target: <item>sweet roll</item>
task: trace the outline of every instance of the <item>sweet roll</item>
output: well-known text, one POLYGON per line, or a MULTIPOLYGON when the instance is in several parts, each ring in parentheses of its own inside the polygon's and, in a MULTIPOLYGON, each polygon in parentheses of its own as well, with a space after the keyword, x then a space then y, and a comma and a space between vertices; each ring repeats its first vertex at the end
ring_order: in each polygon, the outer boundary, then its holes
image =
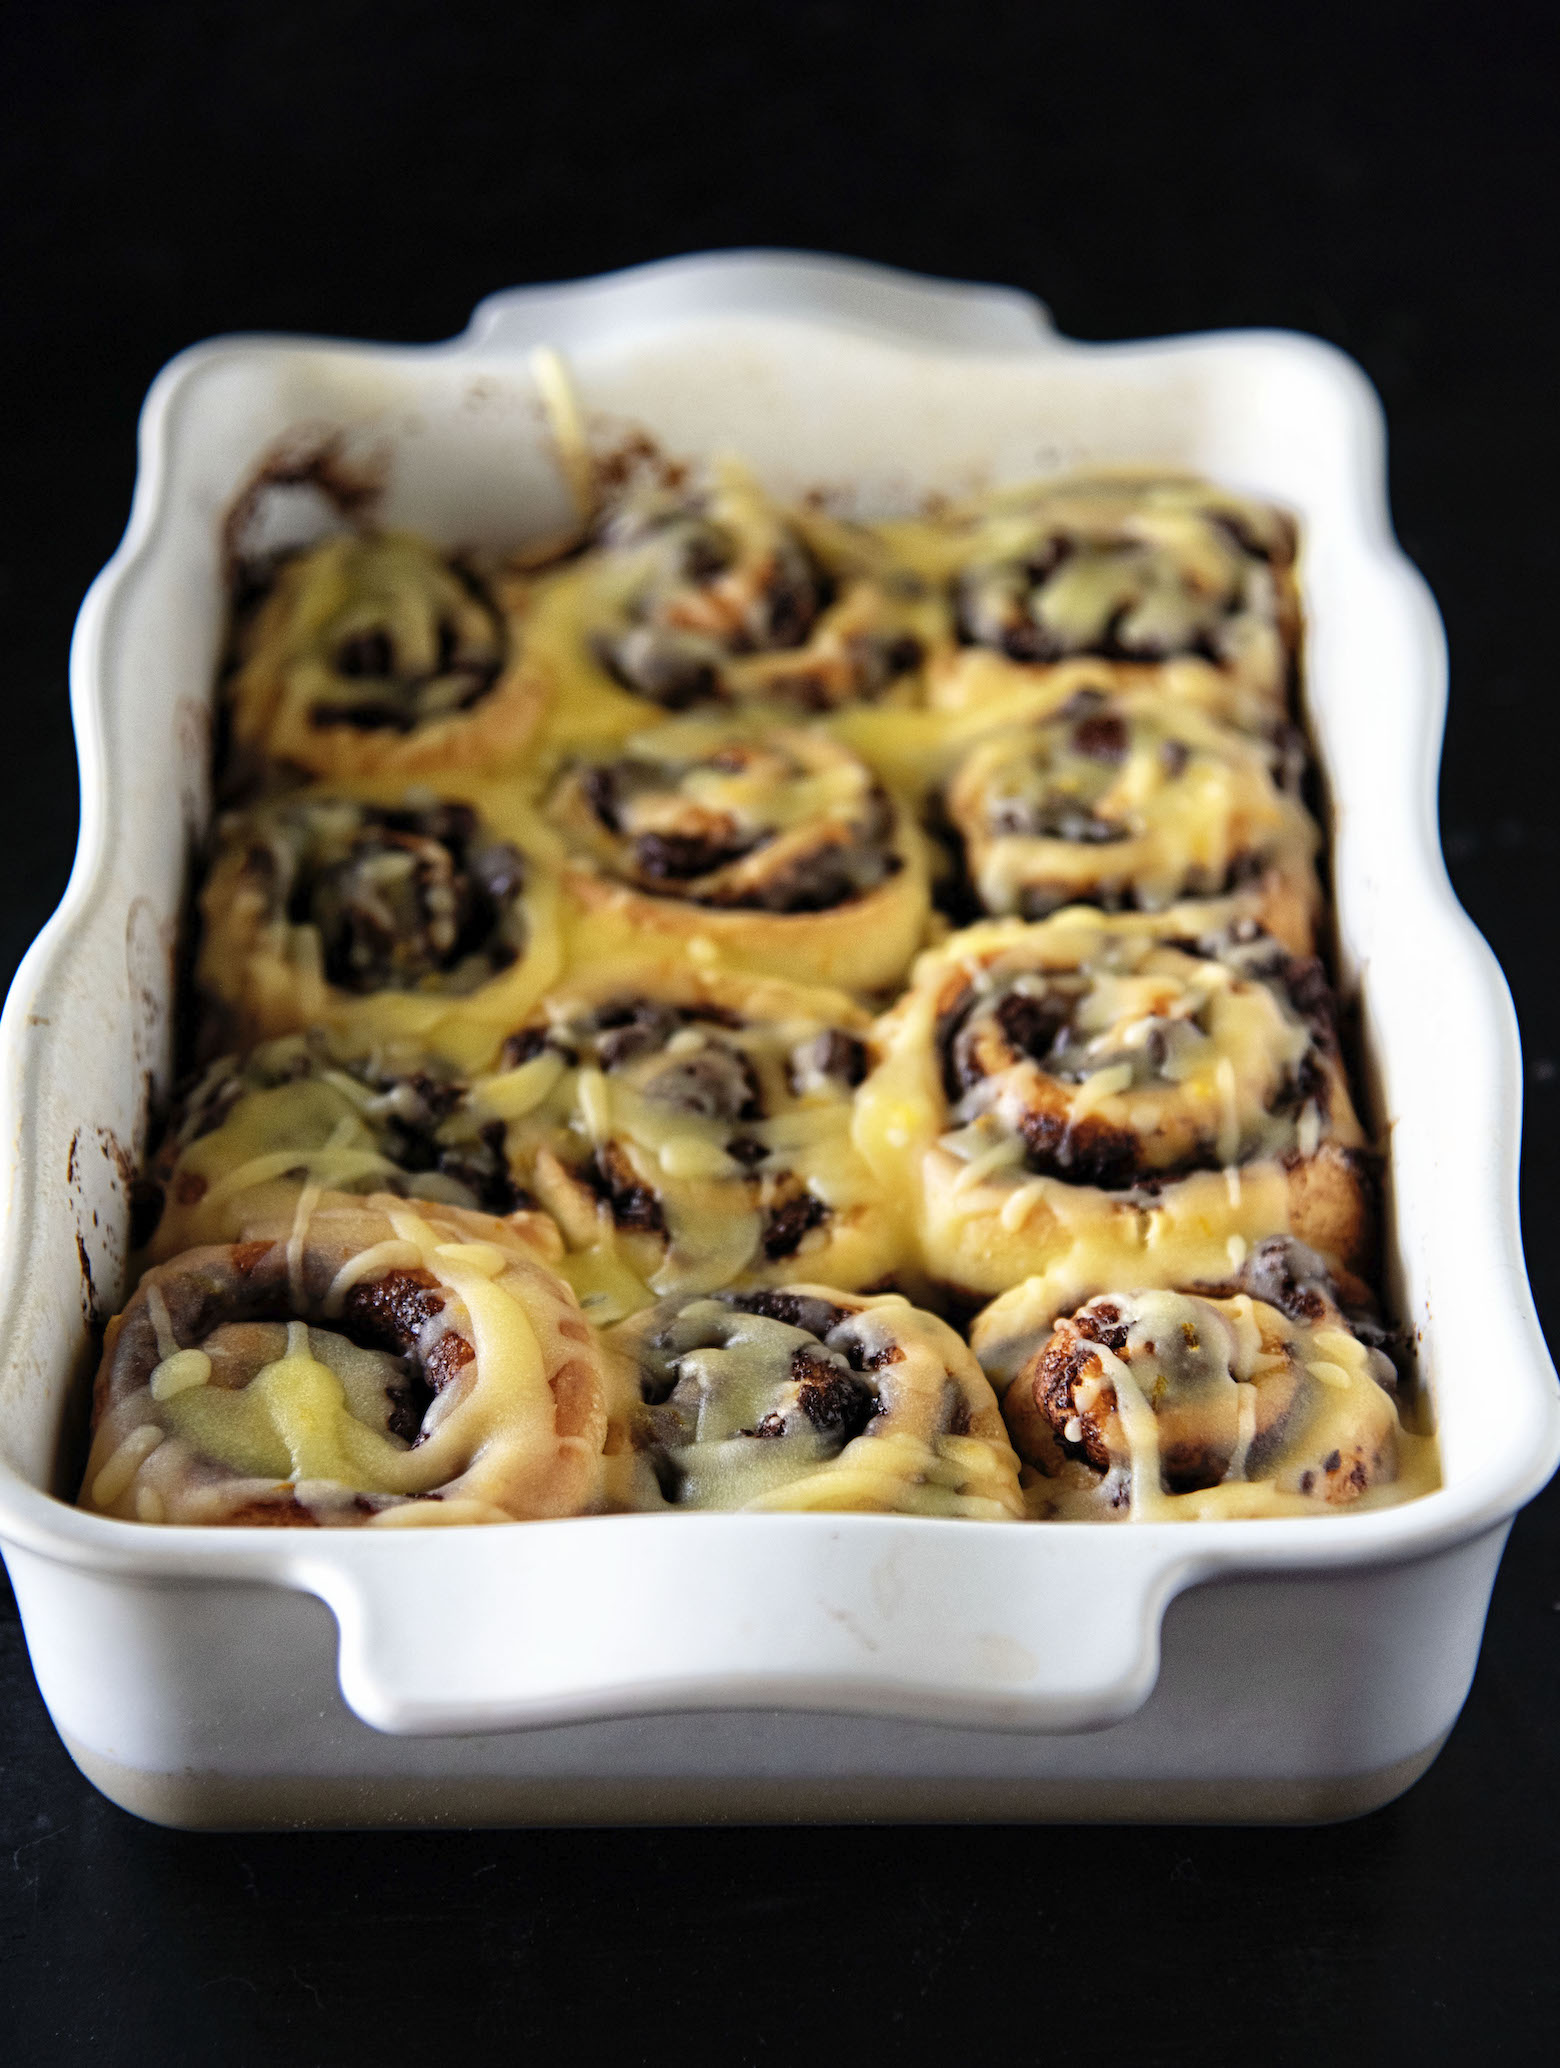
POLYGON ((379 1195, 353 1199, 308 1188, 288 1220, 250 1228, 241 1242, 197 1248, 151 1268, 108 1332, 94 1395, 93 1439, 81 1497, 87 1508, 144 1522, 392 1525, 510 1520, 574 1514, 598 1500, 607 1390, 600 1351, 567 1286, 504 1221, 446 1206, 379 1195))
POLYGON ((207 1056, 304 1028, 321 1027, 367 1048, 384 1041, 415 1041, 464 1060, 483 1062, 558 972, 560 957, 554 878, 546 847, 519 808, 496 788, 484 804, 412 791, 397 805, 313 789, 282 796, 219 821, 214 861, 199 900, 202 935, 194 975, 205 1017, 202 1045, 207 1056))
POLYGON ((783 720, 855 704, 917 699, 925 654, 947 634, 948 606, 940 589, 894 561, 874 532, 811 512, 786 512, 774 504, 740 466, 728 460, 701 482, 641 485, 609 504, 583 557, 538 584, 527 646, 552 687, 547 739, 563 746, 610 742, 644 726, 657 714, 707 708, 764 710, 783 720))
POLYGON ((945 1323, 894 1295, 854 1296, 831 1286, 796 1284, 769 1290, 732 1290, 710 1297, 669 1299, 618 1325, 606 1338, 614 1391, 605 1472, 608 1502, 625 1507, 894 1513, 1004 1520, 1022 1515, 1017 1466, 993 1394, 966 1345, 945 1323))
POLYGON ((233 752, 246 769, 272 763, 330 782, 395 776, 425 780, 447 770, 502 767, 522 750, 542 716, 544 691, 524 654, 525 586, 514 575, 488 574, 408 533, 334 537, 283 562, 264 598, 239 621, 234 668, 223 690, 233 752))
POLYGON ((488 1138, 497 1112, 508 1116, 506 1152, 513 1180, 556 1218, 573 1252, 565 1266, 593 1321, 643 1305, 659 1294, 708 1291, 734 1281, 772 1283, 801 1274, 852 1290, 893 1276, 908 1254, 897 1215, 853 1144, 853 1094, 873 1062, 870 1017, 842 993, 701 970, 669 957, 615 968, 556 988, 504 1048, 505 1071, 474 1085, 468 1115, 488 1138))
POLYGON ((1304 1513, 1345 1507, 1424 1473, 1428 1443, 1403 1429, 1397 1403, 1398 1373, 1369 1317, 1345 1315, 1322 1260, 1289 1238, 1274 1238, 1259 1246, 1227 1280, 1174 1289, 1153 1287, 1101 1292, 1072 1311, 1052 1312, 1036 1280, 1000 1297, 976 1322, 971 1341, 1000 1387, 1007 1426, 1022 1460, 1031 1514, 1069 1519, 1169 1520, 1304 1513))
POLYGON ((635 734, 618 749, 572 762, 558 778, 544 810, 568 851, 562 882, 572 907, 571 956, 575 962, 616 959, 649 941, 759 973, 871 991, 897 981, 920 943, 930 910, 925 847, 909 815, 856 755, 822 731, 798 727, 763 729, 743 720, 684 718, 635 734))
POLYGON ((1068 909, 1044 921, 989 920, 954 935, 919 960, 908 993, 878 1024, 883 1061, 858 1093, 856 1140, 882 1181, 913 1199, 925 1268, 959 1294, 997 1293, 1035 1272, 1075 1270, 1085 1258, 1144 1282, 1175 1283, 1182 1256, 1291 1231, 1351 1274, 1369 1275, 1373 1240, 1373 1170, 1339 1059, 1332 998, 1318 962, 1294 957, 1249 921, 1202 933, 1207 914, 1194 905, 1155 916, 1068 909))

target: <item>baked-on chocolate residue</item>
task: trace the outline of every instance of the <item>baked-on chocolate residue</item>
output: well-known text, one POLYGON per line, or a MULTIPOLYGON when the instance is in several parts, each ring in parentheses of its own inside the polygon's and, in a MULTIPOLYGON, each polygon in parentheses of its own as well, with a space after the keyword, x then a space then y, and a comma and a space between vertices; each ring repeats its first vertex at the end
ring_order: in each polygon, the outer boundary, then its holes
POLYGON ((362 519, 385 490, 387 467, 385 455, 361 462, 348 462, 344 435, 338 430, 303 428, 290 433, 273 445, 230 505, 221 529, 223 571, 237 604, 242 605, 256 574, 245 553, 245 534, 257 519, 268 489, 313 487, 343 518, 362 519))

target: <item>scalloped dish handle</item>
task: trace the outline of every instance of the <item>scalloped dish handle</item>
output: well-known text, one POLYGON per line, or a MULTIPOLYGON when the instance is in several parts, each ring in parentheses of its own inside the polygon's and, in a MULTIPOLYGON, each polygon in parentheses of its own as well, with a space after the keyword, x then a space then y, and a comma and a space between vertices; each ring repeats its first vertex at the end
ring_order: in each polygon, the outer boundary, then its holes
POLYGON ((783 1708, 843 1712, 998 1729, 1070 1733, 1117 1723, 1144 1704, 1158 1676, 1161 1621, 1170 1599, 1198 1576, 1191 1560, 1167 1573, 1157 1557, 1121 1557, 1102 1588, 1098 1531, 1055 1529, 1034 1550, 1028 1585, 1013 1588, 1012 1536, 1000 1526, 930 1524, 885 1540, 850 1517, 828 1531, 789 1531, 781 1518, 740 1520, 735 1526, 784 1537, 766 1568, 785 1577, 769 1595, 754 1592, 750 1557, 730 1554, 733 1518, 688 1517, 680 1524, 626 1518, 571 1524, 565 1560, 551 1524, 505 1530, 507 1558, 495 1558, 490 1530, 428 1531, 335 1544, 329 1564, 299 1563, 294 1577, 329 1605, 340 1629, 339 1676, 345 1702, 369 1726, 397 1735, 477 1734, 675 1709, 783 1708), (711 1523, 708 1559, 691 1559, 684 1531, 711 1523), (1056 1644, 1057 1600, 1085 1603, 1056 1644), (637 1538, 626 1558, 619 1533, 637 1538))
POLYGON ((604 330, 643 330, 709 316, 759 316, 830 323, 940 350, 1032 355, 1060 344, 1044 305, 1019 290, 931 279, 876 265, 805 252, 737 250, 661 261, 583 282, 510 289, 487 298, 478 306, 456 350, 522 352, 542 343, 566 348, 582 340, 599 342, 604 330))

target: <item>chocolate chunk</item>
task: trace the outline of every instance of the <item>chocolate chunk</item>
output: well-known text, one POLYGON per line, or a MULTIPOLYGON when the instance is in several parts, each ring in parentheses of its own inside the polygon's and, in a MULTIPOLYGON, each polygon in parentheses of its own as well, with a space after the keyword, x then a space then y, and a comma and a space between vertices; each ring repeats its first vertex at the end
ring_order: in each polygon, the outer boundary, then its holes
POLYGON ((360 1346, 404 1354, 414 1349, 424 1326, 444 1310, 445 1300, 433 1275, 419 1266, 388 1271, 379 1276, 359 1282, 347 1292, 340 1314, 346 1331, 360 1346))
POLYGON ((476 1141, 437 1147, 432 1167, 471 1193, 478 1210, 502 1216, 533 1204, 531 1196, 515 1183, 507 1160, 506 1123, 499 1118, 484 1124, 476 1141))
POLYGON ((775 1320, 810 1333, 822 1341, 830 1332, 848 1318, 848 1312, 816 1296, 777 1289, 756 1290, 724 1293, 718 1296, 723 1304, 735 1310, 775 1320))
POLYGON ((724 689, 718 670, 708 655, 675 634, 662 634, 646 627, 636 627, 624 636, 598 640, 595 651, 604 668, 620 686, 673 713, 722 699, 724 689))
POLYGON ((803 1192, 780 1206, 771 1215, 762 1237, 762 1246, 767 1260, 776 1261, 794 1254, 809 1231, 829 1219, 829 1208, 811 1192, 803 1192))
POLYGON ((1070 1122, 1051 1112, 1026 1113, 1021 1124, 1028 1167, 1040 1174, 1056 1175, 1074 1183, 1098 1186, 1108 1190, 1126 1189, 1137 1182, 1142 1173, 1139 1139, 1131 1130, 1113 1127, 1093 1114, 1070 1122))
POLYGON ((712 525, 704 525, 690 531, 683 545, 681 556, 681 571, 684 579, 702 587, 731 568, 735 557, 735 547, 728 534, 712 525))
POLYGON ((1042 1065, 1049 1058, 1058 1036, 1068 1027, 1070 1015, 1064 1006, 1052 999, 1011 992, 996 1008, 994 1016, 1005 1037, 1015 1050, 1042 1065))
POLYGON ((710 834, 686 835, 651 831, 639 836, 633 843, 634 862, 638 872, 654 881, 686 881, 715 871, 749 852, 755 841, 733 834, 722 839, 710 834))
POLYGON ((842 1445, 861 1433, 877 1411, 876 1396, 847 1369, 843 1369, 824 1353, 800 1345, 792 1354, 791 1377, 798 1386, 798 1407, 813 1427, 821 1433, 838 1437, 842 1445))
POLYGON ((583 1168, 582 1175, 608 1206, 616 1226, 629 1231, 662 1234, 666 1232, 664 1216, 659 1200, 653 1190, 640 1183, 620 1151, 611 1143, 605 1143, 583 1168))
POLYGON ((1081 755, 1109 763, 1117 763, 1124 759, 1128 751, 1129 735, 1125 721, 1114 713, 1104 712, 1084 718, 1073 727, 1072 744, 1081 755))
POLYGON ((678 1027, 677 1015, 668 1007, 640 998, 615 1001, 600 1008, 593 1016, 591 1026, 596 1035, 596 1055, 602 1068, 611 1071, 663 1047, 678 1027))
POLYGON ((1130 1331, 1128 1323, 1122 1319, 1120 1309, 1113 1303, 1101 1300, 1092 1303, 1074 1317, 1074 1325, 1080 1334, 1118 1354, 1125 1349, 1130 1331))
POLYGON ((441 1392, 475 1356, 474 1348, 466 1338, 456 1331, 450 1330, 441 1336, 427 1354, 424 1364, 424 1371, 428 1386, 434 1394, 441 1392))
POLYGON ((863 1041, 838 1029, 828 1029, 793 1049, 789 1063, 789 1076, 793 1091, 800 1094, 816 1079, 831 1080, 852 1090, 864 1080, 869 1066, 869 1053, 863 1041))
POLYGON ((542 1025, 522 1029, 507 1038, 503 1047, 501 1059, 506 1070, 516 1068, 538 1055, 548 1046, 549 1038, 548 1029, 542 1025))
POLYGON ((621 832, 620 803, 616 770, 610 765, 595 764, 588 767, 581 773, 580 786, 590 807, 603 826, 612 833, 621 832))
POLYGON ((350 679, 381 679, 393 676, 395 656, 392 642, 386 630, 376 628, 353 636, 343 642, 336 655, 336 669, 339 674, 350 679))

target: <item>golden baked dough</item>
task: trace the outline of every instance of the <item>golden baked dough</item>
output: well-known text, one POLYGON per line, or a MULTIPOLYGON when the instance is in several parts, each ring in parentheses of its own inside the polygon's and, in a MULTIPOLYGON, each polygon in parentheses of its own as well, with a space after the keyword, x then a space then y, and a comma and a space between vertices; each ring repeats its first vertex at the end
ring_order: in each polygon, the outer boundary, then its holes
POLYGON ((870 1017, 842 993, 692 968, 682 957, 668 956, 609 969, 555 989, 505 1046, 506 1072, 475 1084, 465 1114, 446 1129, 490 1132, 494 1113, 508 1119, 506 1149, 513 1180, 556 1218, 573 1254, 563 1265, 593 1321, 611 1320, 664 1294, 709 1291, 732 1282, 771 1284, 803 1274, 848 1289, 880 1282, 897 1272, 908 1256, 903 1228, 852 1140, 853 1092, 872 1064, 870 1017))
POLYGON ((1035 1280, 1001 1297, 976 1321, 972 1343, 1003 1392, 1003 1415, 1023 1461, 1031 1513, 1073 1519, 1163 1520, 1304 1513, 1401 1493, 1400 1476, 1419 1492, 1433 1479, 1432 1446, 1403 1430, 1396 1403, 1398 1376, 1371 1326, 1345 1318, 1319 1257, 1279 1237, 1261 1246, 1230 1279, 1188 1290, 1153 1287, 1104 1291, 1070 1313, 1051 1311, 1035 1280))
POLYGON ((298 1193, 310 1183, 338 1193, 386 1193, 504 1216, 540 1253, 563 1254, 556 1226, 515 1183, 504 1149, 505 1123, 480 1107, 468 1083, 443 1058, 403 1043, 362 1053, 318 1028, 262 1044, 244 1055, 219 1057, 185 1092, 140 1183, 138 1240, 154 1262, 205 1243, 233 1241, 254 1220, 290 1212, 298 1193))
POLYGON ((300 1029, 321 1026, 359 1047, 414 1040, 462 1062, 482 1063, 557 974, 560 960, 555 879, 548 846, 519 805, 495 789, 479 803, 412 791, 394 806, 361 795, 310 789, 226 817, 218 827, 216 855, 200 899, 202 938, 194 975, 206 1017, 206 1054, 300 1029))
POLYGON ((522 623, 527 590, 513 574, 488 578, 409 533, 331 538, 283 564, 269 593, 240 630, 237 667, 225 687, 233 750, 241 768, 271 761, 333 783, 367 777, 425 778, 456 769, 497 770, 520 754, 543 714, 543 687, 525 659, 522 623))
POLYGON ((856 1140, 882 1181, 913 1199, 926 1270, 961 1293, 997 1293, 1038 1271, 1075 1269, 1084 1257, 1106 1272, 1133 1259, 1158 1283, 1181 1283, 1183 1254, 1291 1230, 1351 1273, 1368 1273, 1374 1233, 1369 1163, 1337 1050, 1330 997, 1319 963, 1291 957, 1248 921, 1208 934, 1208 910, 1193 905, 1161 915, 1108 915, 1073 907, 1043 922, 987 921, 956 934, 918 961, 910 990, 878 1024, 884 1060, 858 1093, 856 1140))
POLYGON ((397 1525, 509 1520, 572 1514, 598 1501, 606 1399, 601 1352, 569 1289, 510 1226, 490 1216, 390 1197, 349 1198, 308 1187, 287 1220, 253 1226, 239 1243, 198 1248, 148 1270, 124 1312, 110 1324, 94 1396, 94 1430, 81 1501, 100 1512, 152 1522, 397 1525))
POLYGON ((918 700, 925 653, 949 637, 946 592, 892 560, 878 534, 815 513, 784 511, 772 503, 740 464, 727 460, 694 485, 642 487, 614 504, 599 524, 591 551, 539 583, 527 629, 527 650, 551 688, 547 741, 563 749, 611 744, 667 713, 705 707, 765 710, 782 720, 860 702, 918 700))
POLYGON ((559 776, 544 810, 568 851, 562 874, 571 963, 615 962, 636 948, 681 946, 698 957, 757 973, 873 991, 898 981, 923 937, 930 907, 924 842, 907 814, 858 757, 819 729, 763 727, 751 720, 689 717, 636 733, 620 749, 575 761, 559 776))
POLYGON ((1022 1515, 1016 1463, 994 1397, 967 1347, 948 1325, 895 1295, 864 1297, 813 1283, 775 1289, 731 1291, 706 1298, 671 1298, 619 1325, 605 1338, 614 1373, 606 1478, 609 1501, 625 1507, 868 1512, 1012 1519, 1022 1515))

